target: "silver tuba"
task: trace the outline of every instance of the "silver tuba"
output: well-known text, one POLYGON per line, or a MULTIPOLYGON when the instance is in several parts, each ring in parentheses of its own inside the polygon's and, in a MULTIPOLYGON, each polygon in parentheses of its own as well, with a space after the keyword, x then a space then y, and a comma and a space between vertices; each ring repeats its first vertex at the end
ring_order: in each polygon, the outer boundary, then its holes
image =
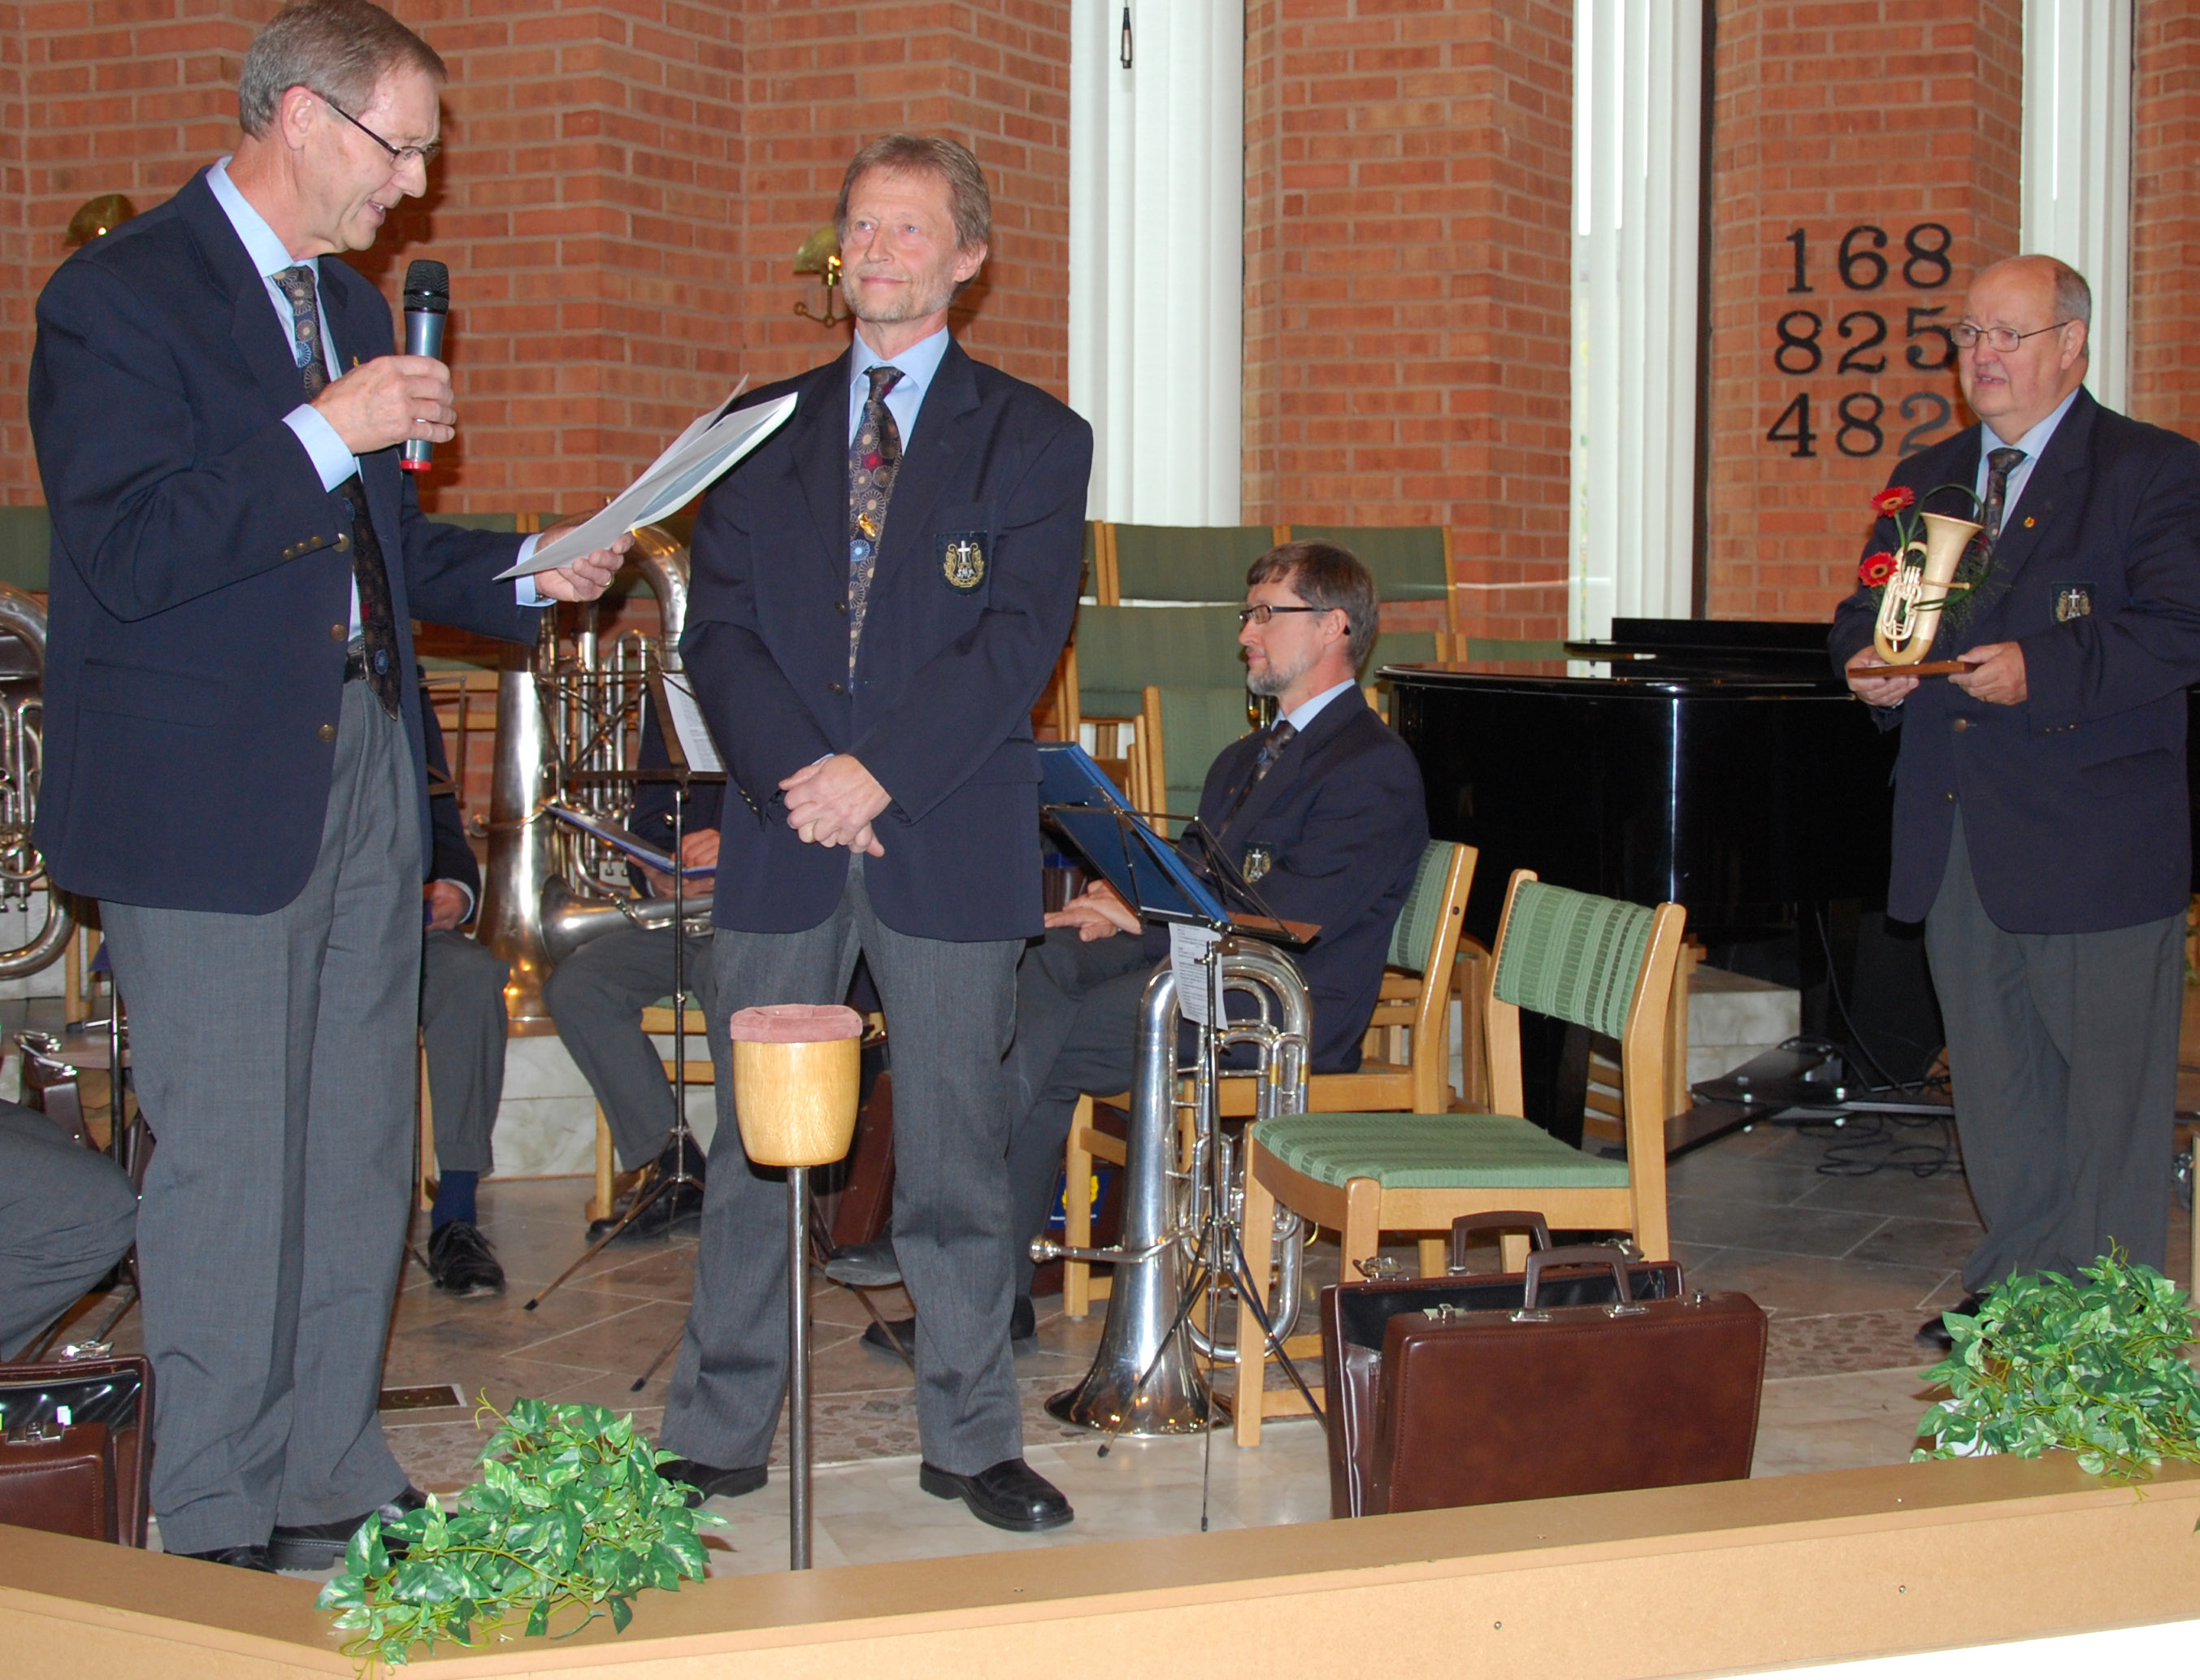
POLYGON ((43 691, 47 638, 46 611, 34 597, 15 586, 0 583, 0 980, 26 976, 48 967, 61 951, 73 928, 73 918, 63 896, 54 889, 32 839, 41 776, 43 691))
MULTIPOLYGON (((641 707, 650 663, 676 670, 688 596, 688 556, 685 546, 660 525, 637 530, 628 560, 651 583, 662 620, 655 640, 631 631, 606 641, 599 635, 596 604, 582 606, 569 643, 557 636, 559 612, 546 615, 542 638, 533 649, 508 648, 499 675, 495 750, 479 937, 512 971, 506 992, 508 1013, 516 1030, 547 1030, 541 987, 552 963, 586 938, 629 922, 615 902, 625 894, 623 863, 612 848, 554 821, 542 807, 554 799, 623 825, 632 811, 633 787, 598 775, 634 767, 638 758, 641 707), (559 930, 555 949, 545 938, 551 926, 559 930)), ((708 914, 708 901, 689 899, 689 914, 708 914)))
MULTIPOLYGON (((1209 1390, 1193 1355, 1226 1352, 1194 1328, 1183 1308, 1183 1292, 1212 1215, 1220 1217, 1230 1250, 1218 1261, 1233 1267, 1242 1201, 1241 1163, 1216 1118, 1218 1069, 1205 1054, 1191 1071, 1192 1096, 1180 1102, 1177 1061, 1179 1011, 1173 966, 1163 964, 1142 993, 1124 1183, 1122 1237, 1117 1249, 1074 1250, 1043 1238, 1031 1244, 1035 1261, 1064 1257, 1115 1265, 1108 1312, 1093 1365, 1080 1384, 1047 1401, 1048 1412, 1063 1422, 1136 1437, 1194 1433, 1208 1427, 1209 1390), (1192 1108, 1197 1121, 1191 1157, 1179 1170, 1179 1107, 1192 1108)), ((1304 1111, 1312 1010, 1303 979, 1287 954, 1265 943, 1231 936, 1213 947, 1224 991, 1250 993, 1261 1005, 1258 1020, 1233 1021, 1215 1037, 1218 1047, 1249 1042, 1260 1048, 1256 1117, 1304 1111)), ((1298 1309, 1302 1252, 1296 1216, 1278 1207, 1272 1326, 1277 1342, 1288 1333, 1298 1309)), ((1242 1308, 1238 1334, 1261 1334, 1242 1308)))

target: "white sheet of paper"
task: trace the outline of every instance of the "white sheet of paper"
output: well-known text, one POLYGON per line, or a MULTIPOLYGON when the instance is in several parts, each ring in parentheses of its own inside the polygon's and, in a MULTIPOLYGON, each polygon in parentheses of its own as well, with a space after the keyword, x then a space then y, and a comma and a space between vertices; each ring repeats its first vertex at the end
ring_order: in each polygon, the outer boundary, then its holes
POLYGON ((682 675, 667 671, 662 674, 668 722, 676 735, 691 771, 722 774, 725 768, 689 682, 682 675))
POLYGON ((1181 1017, 1205 1026, 1209 1021, 1209 967, 1202 959, 1220 938, 1214 930, 1185 923, 1169 923, 1171 964, 1176 984, 1177 1002, 1181 1017))
POLYGON ((772 434, 793 413, 798 396, 793 392, 771 402, 728 414, 698 430, 693 424, 610 504, 584 522, 538 544, 532 555, 498 576, 500 581, 554 569, 606 546, 628 532, 665 517, 693 500, 772 434))

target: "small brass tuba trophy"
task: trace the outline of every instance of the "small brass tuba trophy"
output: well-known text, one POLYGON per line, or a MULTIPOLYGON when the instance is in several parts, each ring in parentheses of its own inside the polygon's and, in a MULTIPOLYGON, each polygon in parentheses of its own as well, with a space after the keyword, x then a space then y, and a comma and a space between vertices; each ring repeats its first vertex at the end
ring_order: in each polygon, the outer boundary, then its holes
POLYGON ((1958 563, 1981 526, 1977 523, 1931 512, 1922 512, 1925 535, 1905 544, 1882 593, 1873 642, 1881 659, 1889 665, 1911 665, 1922 660, 1934 641, 1943 611, 1950 598, 1958 563))

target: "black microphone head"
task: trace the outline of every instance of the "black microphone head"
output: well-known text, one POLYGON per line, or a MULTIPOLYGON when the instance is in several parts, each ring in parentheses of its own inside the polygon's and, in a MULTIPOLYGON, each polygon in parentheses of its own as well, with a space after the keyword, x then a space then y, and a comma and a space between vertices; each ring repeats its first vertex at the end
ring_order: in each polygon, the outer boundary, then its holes
POLYGON ((441 261, 423 259, 412 261, 408 266, 404 284, 403 308, 407 311, 424 311, 440 313, 448 312, 450 291, 448 266, 441 261))

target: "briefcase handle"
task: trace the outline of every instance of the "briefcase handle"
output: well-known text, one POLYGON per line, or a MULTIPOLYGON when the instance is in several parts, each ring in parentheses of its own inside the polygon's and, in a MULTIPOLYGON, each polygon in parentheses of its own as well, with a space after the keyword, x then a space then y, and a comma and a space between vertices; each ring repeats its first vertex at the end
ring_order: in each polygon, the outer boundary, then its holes
POLYGON ((1612 1248, 1599 1244, 1547 1248, 1527 1257, 1522 1313, 1537 1312, 1539 1291, 1544 1273, 1551 1268, 1565 1269, 1585 1267, 1608 1269, 1615 1279, 1618 1308, 1631 1307, 1634 1299, 1624 1256, 1612 1248))
POLYGON ((1501 1210, 1459 1216, 1451 1223, 1447 1270, 1456 1275, 1467 1270, 1469 1239, 1472 1236, 1494 1232, 1501 1234, 1526 1231, 1535 1250, 1549 1250, 1553 1242, 1544 1215, 1531 1210, 1501 1210))

